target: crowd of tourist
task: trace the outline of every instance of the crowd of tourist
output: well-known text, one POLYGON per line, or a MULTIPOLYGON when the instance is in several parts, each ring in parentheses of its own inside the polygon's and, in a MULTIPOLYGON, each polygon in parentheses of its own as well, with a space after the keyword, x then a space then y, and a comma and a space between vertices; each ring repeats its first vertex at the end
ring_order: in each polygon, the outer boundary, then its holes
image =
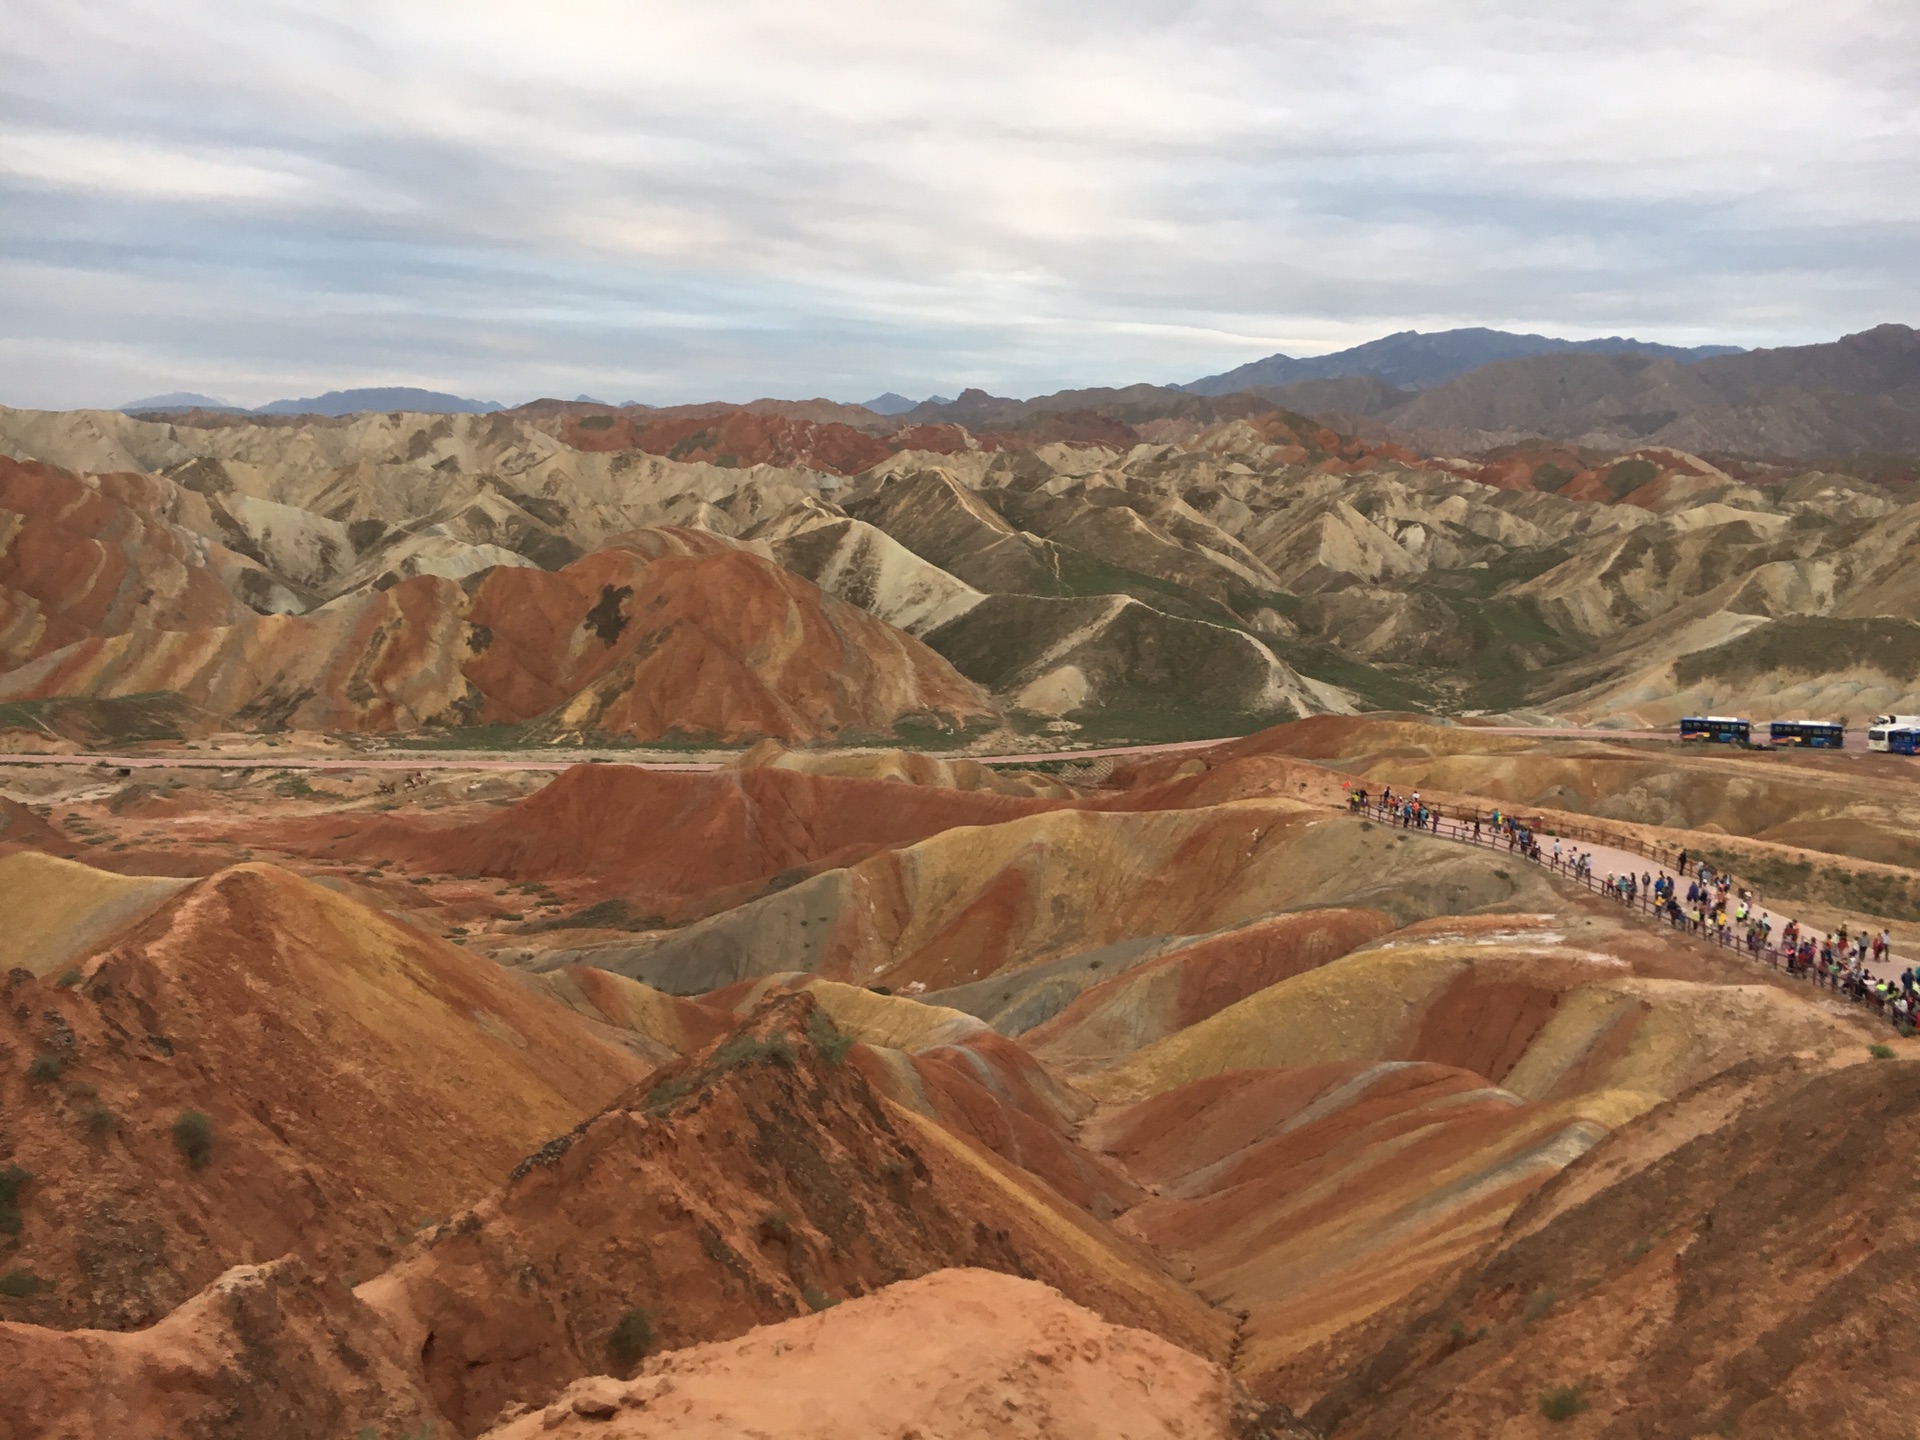
MULTIPOLYGON (((1845 924, 1823 935, 1804 929, 1797 920, 1788 921, 1776 938, 1773 918, 1730 873, 1723 873, 1681 851, 1674 866, 1686 883, 1667 870, 1594 874, 1593 855, 1554 837, 1549 855, 1527 824, 1496 808, 1490 818, 1491 835, 1485 832, 1480 814, 1451 820, 1455 837, 1478 844, 1492 843, 1585 881, 1606 897, 1646 910, 1678 929, 1732 947, 1875 1010, 1904 1034, 1912 1034, 1920 1017, 1920 969, 1910 965, 1891 979, 1883 971, 1894 962, 1891 930, 1850 932, 1845 924)), ((1377 797, 1358 787, 1349 793, 1349 810, 1408 828, 1440 833, 1442 815, 1422 802, 1418 791, 1396 796, 1388 786, 1377 797)))

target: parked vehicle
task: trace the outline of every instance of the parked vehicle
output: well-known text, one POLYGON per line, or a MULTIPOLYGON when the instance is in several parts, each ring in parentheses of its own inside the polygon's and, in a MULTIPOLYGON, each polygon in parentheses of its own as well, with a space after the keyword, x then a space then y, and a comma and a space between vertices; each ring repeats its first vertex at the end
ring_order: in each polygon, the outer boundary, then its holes
POLYGON ((1773 721, 1770 726, 1770 742, 1776 747, 1790 746, 1823 749, 1844 749, 1845 727, 1837 722, 1796 721, 1773 721))
POLYGON ((1748 745, 1751 739, 1751 723, 1744 718, 1709 716, 1682 718, 1679 725, 1680 737, 1683 741, 1693 740, 1715 743, 1748 745))
POLYGON ((1880 715, 1872 718, 1867 734, 1867 747, 1870 751, 1885 752, 1891 750, 1890 737, 1895 729, 1920 729, 1920 715, 1880 715))

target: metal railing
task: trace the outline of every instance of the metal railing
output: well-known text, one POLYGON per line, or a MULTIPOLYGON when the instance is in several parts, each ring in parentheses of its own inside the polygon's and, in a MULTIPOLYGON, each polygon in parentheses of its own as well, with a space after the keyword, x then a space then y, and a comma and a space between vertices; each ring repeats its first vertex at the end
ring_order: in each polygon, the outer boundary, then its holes
MULTIPOLYGON (((1576 855, 1556 855, 1541 845, 1541 820, 1498 812, 1427 807, 1425 824, 1404 815, 1398 799, 1390 808, 1372 797, 1364 806, 1350 800, 1347 812, 1356 818, 1513 854, 1603 897, 1698 940, 1748 954, 1749 959, 1796 979, 1831 985, 1834 993, 1853 1000, 1893 1025, 1892 1002, 1901 992, 1895 983, 1884 1000, 1870 988, 1884 978, 1861 966, 1867 988, 1860 994, 1850 990, 1840 969, 1823 978, 1812 964, 1803 963, 1784 945, 1765 944, 1745 921, 1717 925, 1682 906, 1671 907, 1636 876, 1627 888, 1603 879, 1581 866, 1576 855)), ((1614 835, 1555 820, 1547 841, 1575 839, 1633 853, 1657 862, 1676 882, 1687 879, 1677 861, 1691 852, 1682 847, 1660 848, 1636 841, 1624 843, 1614 835)), ((1884 962, 1894 961, 1891 947, 1881 955, 1884 962)))

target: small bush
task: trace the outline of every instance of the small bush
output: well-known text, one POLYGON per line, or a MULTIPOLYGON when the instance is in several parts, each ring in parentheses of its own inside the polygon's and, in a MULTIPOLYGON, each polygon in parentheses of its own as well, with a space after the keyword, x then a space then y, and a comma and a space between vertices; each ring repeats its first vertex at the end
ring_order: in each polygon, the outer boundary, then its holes
POLYGON ((1588 1409, 1589 1404, 1582 1385, 1563 1385, 1542 1392, 1539 1397, 1539 1407, 1543 1416, 1551 1421, 1558 1422, 1570 1419, 1588 1409))
POLYGON ((117 1126, 117 1120, 112 1111, 104 1106, 96 1105, 89 1110, 86 1117, 86 1124, 90 1133, 99 1138, 105 1138, 113 1133, 117 1126))
POLYGON ((760 1039, 749 1035, 738 1035, 724 1044, 713 1054, 712 1067, 717 1073, 763 1062, 791 1065, 792 1051, 788 1037, 784 1034, 776 1033, 760 1039))
POLYGON ((1876 1043, 1871 1046, 1869 1052, 1872 1058, 1879 1060, 1892 1059, 1895 1053, 1889 1045, 1876 1043))
POLYGON ((775 1210, 767 1213, 761 1220, 760 1228, 764 1235, 784 1239, 790 1235, 792 1227, 792 1217, 783 1210, 775 1210))
POLYGON ((43 1290, 52 1290, 52 1284, 42 1279, 30 1270, 17 1269, 0 1276, 0 1296, 12 1298, 29 1298, 43 1290))
POLYGON ((60 988, 70 988, 78 985, 83 981, 84 977, 81 971, 77 969, 68 969, 57 978, 56 985, 60 988))
POLYGON ((1651 1250, 1653 1243, 1652 1238, 1642 1238, 1634 1243, 1627 1252, 1626 1259, 1631 1263, 1641 1258, 1651 1250))
POLYGON ((818 1287, 810 1286, 804 1289, 803 1297, 811 1309, 817 1313, 833 1307, 840 1302, 838 1298, 829 1295, 818 1287))
POLYGON ((211 1122, 203 1113, 196 1111, 184 1111, 175 1120, 172 1127, 173 1143, 194 1170, 204 1169, 212 1159, 214 1144, 211 1122))
POLYGON ((610 1333, 606 1342, 606 1349, 609 1359, 618 1367, 624 1369, 632 1367, 648 1353, 654 1343, 650 1316, 644 1309, 632 1308, 625 1312, 610 1333))
POLYGON ((1558 1298, 1557 1292, 1544 1287, 1535 1292, 1529 1299, 1523 1311, 1523 1318, 1529 1323, 1537 1321, 1542 1318, 1552 1309, 1558 1298))
POLYGON ((696 1084, 688 1077, 682 1076, 665 1079, 652 1087, 647 1096, 646 1105, 650 1113, 657 1115, 665 1115, 676 1102, 694 1090, 696 1084))
POLYGON ((28 1067, 27 1078, 31 1083, 45 1083, 57 1080, 64 1071, 67 1062, 64 1057, 55 1053, 48 1052, 38 1055, 28 1067))
POLYGON ((23 1226, 23 1218, 18 1205, 19 1193, 33 1178, 30 1172, 16 1164, 10 1164, 4 1169, 0 1169, 0 1234, 19 1234, 23 1226))
POLYGON ((815 1008, 807 1020, 807 1033, 816 1050, 831 1063, 840 1064, 855 1041, 855 1037, 840 1031, 833 1019, 824 1009, 815 1008))

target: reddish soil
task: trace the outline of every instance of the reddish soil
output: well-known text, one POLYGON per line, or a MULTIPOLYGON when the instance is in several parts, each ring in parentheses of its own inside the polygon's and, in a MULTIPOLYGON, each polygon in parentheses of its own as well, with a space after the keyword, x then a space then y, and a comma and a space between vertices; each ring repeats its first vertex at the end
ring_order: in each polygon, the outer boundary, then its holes
POLYGON ((1631 1160, 1643 1134, 1684 1119, 1688 1105, 1725 1106, 1717 1093, 1680 1101, 1615 1134, 1514 1214, 1503 1241, 1307 1417, 1332 1437, 1379 1440, 1415 1433, 1444 1440, 1523 1432, 1508 1418, 1529 1415, 1545 1435, 1535 1399, 1569 1386, 1584 1409, 1578 1433, 1642 1440, 1711 1435, 1877 1437, 1911 1433, 1920 1362, 1904 1339, 1914 1310, 1913 1262, 1920 1248, 1920 1065, 1893 1061, 1813 1074, 1777 1097, 1727 1121, 1715 1114, 1707 1131, 1568 1207, 1557 1200, 1603 1169, 1631 1160))
POLYGON ((682 732, 738 741, 765 736, 797 743, 851 730, 884 734, 905 717, 968 722, 994 713, 983 691, 919 641, 755 554, 704 532, 659 527, 634 533, 558 571, 496 566, 469 588, 438 576, 416 576, 382 591, 366 591, 304 616, 219 617, 191 642, 145 630, 124 638, 105 620, 9 697, 23 699, 173 691, 225 725, 373 732, 417 729, 426 724, 515 723, 538 720, 558 733, 607 733, 652 740, 682 732))
POLYGON ((651 739, 679 731, 737 739, 761 735, 795 742, 851 728, 885 731, 904 714, 941 714, 960 721, 991 713, 984 694, 919 642, 751 552, 697 531, 661 527, 595 553, 558 572, 504 566, 488 573, 466 614, 467 624, 486 636, 463 670, 486 697, 480 722, 516 722, 566 707, 570 727, 651 739))
POLYGON ((544 1405, 568 1380, 609 1367, 608 1338, 631 1309, 646 1309, 654 1343, 665 1349, 722 1337, 956 1263, 1040 1277, 1112 1320, 1143 1326, 1205 1351, 1220 1343, 1215 1321, 1170 1285, 1142 1285, 1144 1256, 1107 1237, 1047 1187, 1014 1173, 879 1099, 856 1065, 822 1055, 811 996, 776 995, 732 1037, 633 1090, 615 1106, 547 1146, 515 1171, 505 1190, 428 1235, 422 1248, 359 1292, 392 1321, 407 1350, 420 1354, 434 1402, 461 1434, 477 1434, 509 1403, 544 1405))
POLYGON ((443 873, 491 875, 519 881, 585 879, 606 894, 618 894, 638 909, 676 920, 744 899, 774 878, 843 864, 962 825, 991 824, 1058 807, 1058 801, 819 775, 775 768, 689 773, 578 765, 512 808, 468 823, 437 827, 416 820, 380 817, 346 832, 340 817, 284 824, 271 832, 272 841, 317 859, 393 859, 407 868, 443 873))
POLYGON ((411 1436, 439 1434, 442 1423, 413 1365, 382 1321, 338 1280, 289 1257, 268 1265, 237 1267, 148 1329, 130 1333, 66 1331, 0 1321, 0 1373, 9 1379, 0 1409, 0 1440, 336 1440, 357 1435, 411 1436))
POLYGON ((743 468, 761 464, 811 468, 841 475, 854 475, 890 457, 900 447, 844 424, 815 422, 788 416, 757 414, 740 407, 721 414, 653 419, 645 412, 622 412, 609 416, 568 416, 560 428, 560 438, 575 449, 586 451, 638 450, 676 460, 743 468))
POLYGON ((1123 1055, 1205 1018, 1270 985, 1325 964, 1391 931, 1393 920, 1379 911, 1334 909, 1282 915, 1190 944, 1082 992, 1059 1014, 1022 1036, 1024 1043, 1053 1061, 1081 1055, 1123 1055))
POLYGON ((150 1324, 229 1266, 297 1252, 333 1274, 366 1275, 383 1266, 419 1219, 439 1215, 498 1181, 518 1158, 647 1072, 633 1056, 595 1040, 575 1017, 486 961, 270 866, 234 868, 184 891, 81 966, 77 984, 12 974, 0 1018, 0 1100, 6 1161, 31 1175, 18 1194, 21 1224, 5 1263, 52 1286, 21 1298, 0 1298, 0 1316, 58 1326, 121 1328, 150 1324), (197 1157, 174 1131, 180 1115, 206 1116, 208 1149, 197 1157))
POLYGON ((1045 1437, 1049 1440, 1258 1440, 1300 1434, 1287 1415, 1259 1411, 1221 1369, 1144 1332, 1108 1325, 1046 1286, 984 1271, 954 1269, 899 1283, 821 1314, 758 1330, 736 1342, 698 1346, 649 1362, 640 1378, 624 1383, 601 1379, 581 1382, 548 1407, 489 1434, 489 1440, 721 1440, 778 1435, 784 1440, 898 1440, 901 1436, 1045 1437))
POLYGON ((94 477, 93 485, 58 467, 0 457, 0 671, 93 635, 123 633, 137 622, 156 629, 178 630, 231 624, 244 610, 202 558, 209 550, 237 568, 241 559, 156 518, 167 509, 158 492, 164 483, 145 476, 113 474, 94 477))

